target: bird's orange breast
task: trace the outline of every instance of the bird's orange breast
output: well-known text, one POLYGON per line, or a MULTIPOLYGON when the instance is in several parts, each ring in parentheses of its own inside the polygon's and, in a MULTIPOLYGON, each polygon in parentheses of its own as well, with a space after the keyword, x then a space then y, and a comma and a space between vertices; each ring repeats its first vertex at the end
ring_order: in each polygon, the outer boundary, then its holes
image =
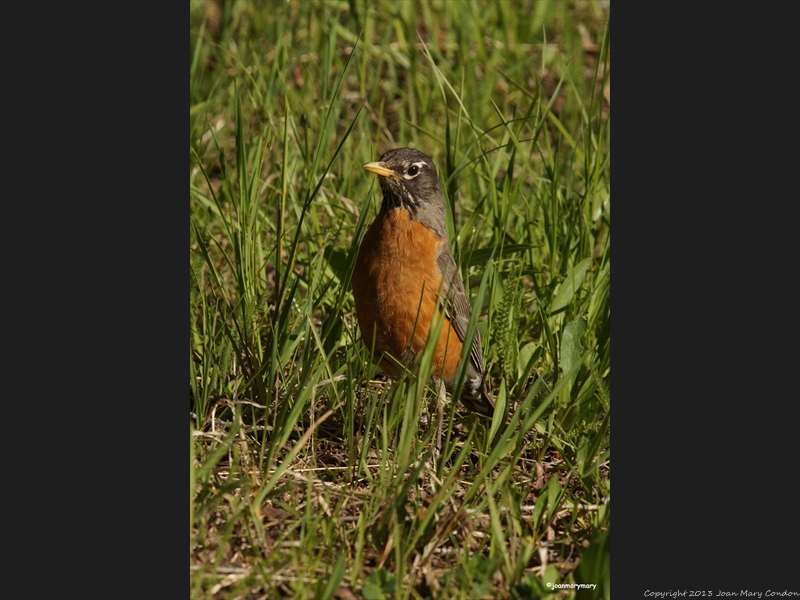
MULTIPOLYGON (((443 241, 427 227, 411 219, 408 211, 402 208, 381 211, 363 237, 351 279, 356 310, 363 340, 367 347, 374 347, 376 358, 387 353, 408 367, 411 360, 424 349, 430 334, 432 320, 439 312, 440 303, 439 298, 442 276, 436 261, 443 241)), ((436 346, 432 374, 447 381, 453 377, 460 361, 461 344, 449 321, 445 320, 436 346)), ((403 371, 393 360, 384 358, 381 362, 382 371, 396 379, 403 371)))

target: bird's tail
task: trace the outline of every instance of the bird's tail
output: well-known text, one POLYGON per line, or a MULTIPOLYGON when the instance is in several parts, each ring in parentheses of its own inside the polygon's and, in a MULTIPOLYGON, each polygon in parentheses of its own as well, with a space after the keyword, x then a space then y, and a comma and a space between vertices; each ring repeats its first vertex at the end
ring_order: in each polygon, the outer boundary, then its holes
POLYGON ((494 413, 494 406, 490 398, 487 385, 483 376, 477 377, 467 377, 461 395, 461 401, 464 406, 471 411, 486 417, 491 418, 494 413))

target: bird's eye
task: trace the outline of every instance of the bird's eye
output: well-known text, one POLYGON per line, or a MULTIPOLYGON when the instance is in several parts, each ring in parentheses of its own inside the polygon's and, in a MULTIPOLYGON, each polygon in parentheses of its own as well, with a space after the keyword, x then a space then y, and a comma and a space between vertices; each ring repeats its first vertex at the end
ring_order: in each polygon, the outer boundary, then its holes
POLYGON ((413 176, 411 177, 416 176, 419 172, 419 167, 415 165, 413 165, 407 170, 408 175, 413 176))

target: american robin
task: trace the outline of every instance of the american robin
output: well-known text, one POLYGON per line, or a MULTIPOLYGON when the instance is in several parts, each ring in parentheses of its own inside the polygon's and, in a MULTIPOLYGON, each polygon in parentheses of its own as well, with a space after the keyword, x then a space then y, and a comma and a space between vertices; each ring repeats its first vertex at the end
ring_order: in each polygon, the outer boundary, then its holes
MULTIPOLYGON (((443 307, 445 319, 436 345, 431 376, 443 383, 450 392, 460 363, 471 310, 460 274, 452 254, 445 227, 445 201, 433 161, 416 149, 400 148, 387 151, 379 161, 364 164, 363 168, 378 175, 383 197, 380 212, 363 237, 352 276, 355 306, 362 337, 366 345, 372 347, 382 370, 393 379, 399 378, 405 368, 412 369, 417 358, 425 348, 435 316, 443 307)), ((480 338, 476 329, 471 345, 461 401, 471 411, 490 417, 494 410, 485 380, 480 338)))

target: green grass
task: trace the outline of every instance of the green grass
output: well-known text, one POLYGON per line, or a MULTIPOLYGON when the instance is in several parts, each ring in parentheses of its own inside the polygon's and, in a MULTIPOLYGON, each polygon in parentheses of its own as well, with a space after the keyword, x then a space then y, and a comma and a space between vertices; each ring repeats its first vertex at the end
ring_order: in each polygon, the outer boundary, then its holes
POLYGON ((311 2, 207 1, 190 2, 190 585, 193 598, 609 598, 610 466, 610 42, 607 6, 599 2, 311 2), (433 453, 437 427, 436 394, 420 379, 387 380, 379 375, 359 334, 349 282, 358 242, 381 205, 376 177, 360 168, 390 147, 418 147, 436 162, 450 210, 448 226, 480 332, 497 413, 489 424, 452 402, 445 406, 441 457, 433 453), (552 587, 572 583, 598 584, 594 591, 552 587))

